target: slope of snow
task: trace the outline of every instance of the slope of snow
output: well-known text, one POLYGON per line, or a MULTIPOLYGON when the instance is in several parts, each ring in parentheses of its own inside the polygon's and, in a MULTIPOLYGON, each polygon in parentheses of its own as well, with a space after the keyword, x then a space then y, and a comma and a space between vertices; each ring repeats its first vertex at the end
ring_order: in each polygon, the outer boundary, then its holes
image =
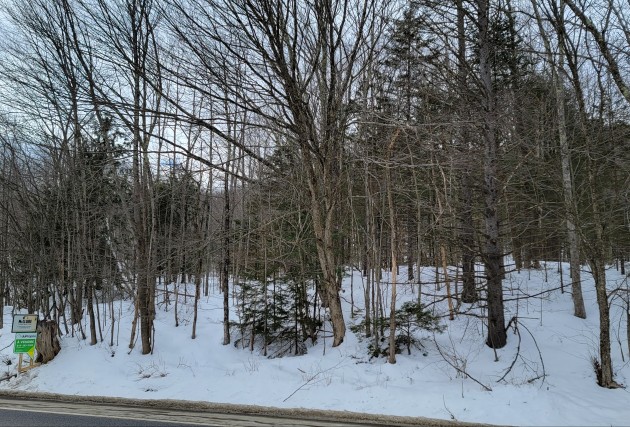
MULTIPOLYGON (((446 315, 442 321, 447 327, 445 333, 423 335, 423 349, 397 355, 397 364, 391 365, 383 358, 371 360, 367 354, 367 340, 361 339, 348 329, 345 342, 337 348, 331 348, 330 330, 303 356, 270 359, 254 352, 222 344, 222 296, 216 291, 201 299, 196 339, 192 341, 192 296, 179 306, 180 327, 175 327, 173 306, 159 305, 155 324, 156 336, 154 354, 140 355, 140 342, 130 353, 128 347, 133 310, 129 302, 116 302, 116 317, 122 315, 121 325, 115 325, 115 346, 109 347, 111 325, 108 319, 103 328, 104 341, 94 346, 70 335, 62 337, 62 351, 53 361, 8 381, 0 382, 0 389, 153 399, 174 399, 248 404, 279 407, 327 409, 408 416, 420 416, 497 424, 528 425, 621 425, 630 423, 630 394, 626 389, 608 390, 597 387, 591 360, 598 352, 598 314, 593 283, 588 272, 583 274, 583 288, 588 318, 583 320, 572 317, 571 293, 555 290, 560 283, 556 262, 539 269, 510 273, 505 281, 506 321, 518 314, 518 334, 511 327, 506 347, 495 352, 484 344, 485 333, 478 309, 470 309, 451 322, 446 315), (512 370, 499 382, 512 364, 512 370)), ((625 311, 619 299, 611 299, 612 354, 616 381, 625 385, 630 381, 625 311)), ((0 330, 0 360, 13 362, 1 368, 14 373, 18 355, 12 355, 11 307, 5 307, 4 329, 0 330)), ((350 275, 344 279, 344 305, 348 327, 360 318, 350 319, 350 275)), ((361 309, 363 292, 361 274, 353 272, 354 302, 361 309)), ((399 303, 417 296, 417 286, 399 283, 399 303)), ((434 293, 433 268, 425 268, 423 272, 423 293, 434 293)), ((608 271, 609 289, 627 286, 627 280, 612 269, 608 271)), ((437 314, 446 314, 446 304, 443 300, 434 306, 437 314)), ((568 280, 568 266, 563 264, 565 285, 568 280)), ((432 302, 435 297, 423 294, 423 302, 432 302)), ((402 268, 399 280, 407 276, 402 268)))

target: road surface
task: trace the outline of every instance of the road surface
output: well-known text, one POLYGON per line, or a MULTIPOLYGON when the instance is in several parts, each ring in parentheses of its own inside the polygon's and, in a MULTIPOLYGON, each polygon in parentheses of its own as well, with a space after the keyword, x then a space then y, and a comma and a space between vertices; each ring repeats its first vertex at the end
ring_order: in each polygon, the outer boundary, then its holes
POLYGON ((181 427, 194 425, 254 427, 281 426, 312 427, 371 426, 382 425, 401 426, 480 426, 476 424, 467 424, 450 421, 409 417, 373 415, 335 411, 321 411, 301 409, 283 409, 241 405, 216 404, 204 402, 194 402, 170 400, 151 400, 125 399, 90 396, 69 396, 45 393, 36 393, 2 390, 0 394, 0 426, 88 426, 111 427, 117 426, 140 427, 154 426, 159 427, 181 427))

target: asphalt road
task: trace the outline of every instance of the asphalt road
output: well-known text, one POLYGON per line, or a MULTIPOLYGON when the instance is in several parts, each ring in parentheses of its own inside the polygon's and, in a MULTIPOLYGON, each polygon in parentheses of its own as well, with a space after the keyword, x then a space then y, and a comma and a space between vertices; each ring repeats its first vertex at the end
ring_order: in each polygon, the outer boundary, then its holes
POLYGON ((92 396, 71 396, 55 394, 0 390, 0 426, 90 426, 109 427, 118 426, 141 427, 155 426, 159 427, 174 426, 182 427, 191 425, 244 427, 291 426, 302 427, 383 426, 481 426, 476 424, 421 418, 363 414, 351 412, 269 408, 247 405, 237 405, 171 400, 150 400, 126 399, 92 396))
POLYGON ((280 426, 325 427, 358 425, 354 423, 343 423, 323 421, 248 415, 226 414, 207 412, 181 411, 162 409, 106 405, 30 400, 0 399, 0 426, 60 426, 129 427, 189 427, 192 425, 253 427, 280 426))
POLYGON ((189 424, 178 424, 149 421, 105 417, 87 416, 64 414, 19 410, 0 409, 0 426, 19 426, 30 427, 34 426, 75 427, 85 427, 89 426, 102 427, 162 427, 179 427, 184 426, 189 427, 189 424))

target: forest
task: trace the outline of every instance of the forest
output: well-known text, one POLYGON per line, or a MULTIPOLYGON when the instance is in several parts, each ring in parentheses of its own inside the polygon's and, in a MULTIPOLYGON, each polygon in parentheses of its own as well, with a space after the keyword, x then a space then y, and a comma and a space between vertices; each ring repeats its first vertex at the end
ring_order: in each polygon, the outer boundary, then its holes
POLYGON ((575 317, 584 319, 583 275, 593 275, 599 317, 597 383, 604 388, 618 388, 611 361, 610 298, 624 300, 630 353, 630 288, 607 289, 607 269, 614 268, 625 276, 630 249, 630 12, 625 0, 50 0, 2 0, 0 8, 0 329, 6 307, 39 314, 57 334, 78 336, 93 345, 103 340, 100 318, 110 316, 112 346, 115 326, 132 330, 128 347, 149 355, 159 334, 154 327, 157 306, 172 305, 177 323, 178 292, 193 283, 195 312, 190 338, 197 339, 197 300, 216 291, 223 297, 223 343, 277 355, 302 354, 328 330, 334 347, 343 346, 348 324, 341 305, 354 296, 341 291, 345 269, 361 270, 365 283, 356 313, 362 320, 359 333, 374 343, 369 350, 393 363, 411 338, 400 332, 413 321, 420 328, 440 330, 440 320, 426 307, 436 289, 443 290, 449 319, 482 307, 486 346, 498 350, 506 345, 512 320, 504 315, 505 273, 539 268, 542 262, 568 262, 571 270, 561 290, 571 294, 575 317), (398 270, 406 271, 405 283, 418 284, 414 301, 397 305, 398 270), (133 322, 119 326, 114 305, 119 300, 133 301, 133 322), (421 282, 420 268, 435 269, 435 283, 421 282))

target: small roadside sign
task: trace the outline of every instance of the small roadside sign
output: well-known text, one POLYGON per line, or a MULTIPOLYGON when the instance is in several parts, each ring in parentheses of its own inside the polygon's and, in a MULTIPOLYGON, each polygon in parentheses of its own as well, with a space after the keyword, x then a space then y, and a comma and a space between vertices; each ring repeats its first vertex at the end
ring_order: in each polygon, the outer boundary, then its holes
POLYGON ((19 354, 27 353, 33 360, 34 356, 35 346, 36 346, 37 332, 31 333, 17 333, 15 337, 14 344, 14 353, 19 354))
POLYGON ((36 332, 38 316, 37 314, 14 314, 13 318, 12 328, 11 333, 27 333, 36 332))

